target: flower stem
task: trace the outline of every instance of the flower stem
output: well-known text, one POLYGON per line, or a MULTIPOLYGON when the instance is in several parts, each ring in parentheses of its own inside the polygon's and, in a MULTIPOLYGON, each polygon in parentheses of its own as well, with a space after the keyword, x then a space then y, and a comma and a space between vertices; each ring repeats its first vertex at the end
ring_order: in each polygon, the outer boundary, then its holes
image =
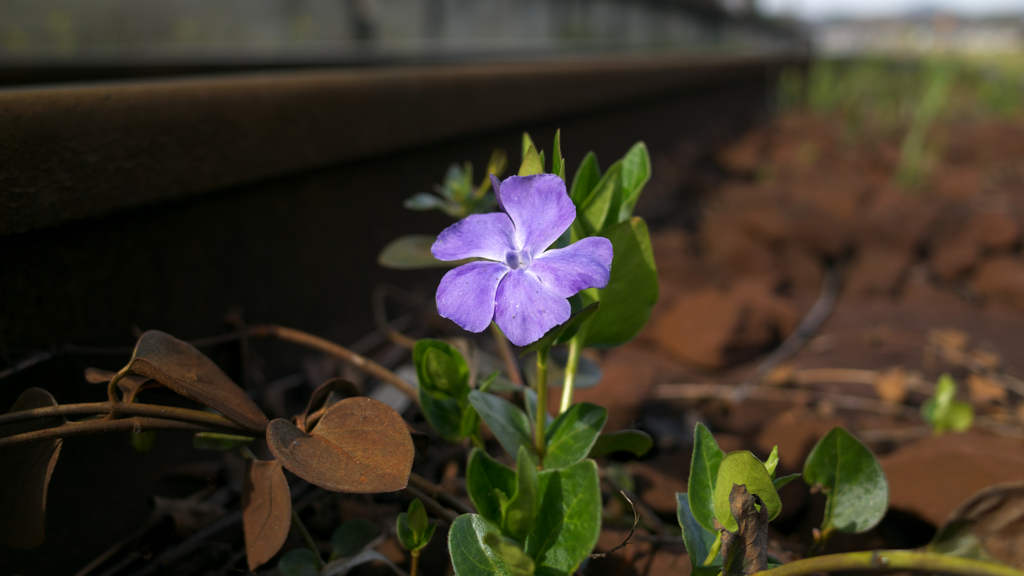
POLYGON ((417 576, 420 552, 419 548, 411 551, 411 564, 409 576, 417 576))
POLYGON ((546 450, 545 430, 547 411, 547 369, 549 349, 542 349, 537 352, 537 377, 535 385, 537 398, 536 409, 535 444, 538 456, 543 460, 546 450))
POLYGON ((851 570, 875 570, 888 572, 905 570, 959 575, 964 576, 1024 576, 1024 573, 1011 567, 996 563, 932 553, 909 550, 879 550, 873 551, 834 554, 804 559, 771 569, 755 573, 755 576, 807 576, 817 573, 851 570))
POLYGON ((565 370, 564 382, 560 407, 559 414, 566 412, 572 404, 575 380, 578 369, 581 347, 580 341, 577 337, 573 337, 569 343, 569 347, 568 358, 565 370))
POLYGON ((323 559, 311 535, 301 520, 297 512, 293 508, 292 513, 292 521, 293 525, 300 534, 306 545, 314 554, 317 560, 318 567, 322 570, 325 566, 323 559))
POLYGON ((505 364, 509 379, 513 384, 522 385, 522 378, 513 352, 511 346, 506 337, 496 323, 492 322, 490 328, 500 355, 505 364))

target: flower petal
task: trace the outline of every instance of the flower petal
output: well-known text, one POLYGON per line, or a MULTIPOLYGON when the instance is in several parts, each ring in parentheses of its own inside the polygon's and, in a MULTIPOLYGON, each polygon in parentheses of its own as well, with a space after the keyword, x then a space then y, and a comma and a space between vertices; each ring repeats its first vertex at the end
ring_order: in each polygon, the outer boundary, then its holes
POLYGON ((563 298, 567 298, 586 288, 604 288, 608 284, 613 254, 612 243, 606 237, 587 237, 565 248, 549 250, 536 257, 528 268, 550 289, 563 298))
POLYGON ((495 321, 512 343, 518 346, 525 346, 538 340, 552 328, 565 321, 570 317, 571 309, 569 302, 544 285, 534 274, 523 268, 510 271, 500 283, 495 298, 495 321))
POLYGON ((558 239, 565 230, 569 228, 576 216, 576 210, 566 191, 565 182, 559 177, 552 174, 539 174, 525 177, 512 176, 501 183, 499 194, 499 203, 512 220, 515 227, 515 237, 519 247, 528 249, 532 255, 536 256, 558 239))
POLYGON ((509 216, 500 212, 471 215, 443 230, 431 248, 431 252, 437 259, 447 261, 473 257, 487 258, 491 260, 502 261, 509 250, 517 250, 514 239, 515 231, 509 216))
POLYGON ((471 332, 480 332, 486 329, 494 316, 496 293, 499 283, 509 270, 505 265, 494 262, 472 262, 453 269, 444 275, 440 283, 436 295, 436 301, 439 314, 443 317, 450 319, 463 328, 471 332))

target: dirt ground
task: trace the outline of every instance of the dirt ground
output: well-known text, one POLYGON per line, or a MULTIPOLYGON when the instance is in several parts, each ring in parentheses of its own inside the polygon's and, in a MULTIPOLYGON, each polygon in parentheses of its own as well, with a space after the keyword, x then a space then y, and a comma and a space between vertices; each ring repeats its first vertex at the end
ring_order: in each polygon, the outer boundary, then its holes
MULTIPOLYGON (((909 191, 894 183, 899 153, 894 145, 850 141, 839 122, 806 114, 786 114, 722 150, 717 159, 730 176, 707 195, 696 230, 666 227, 653 235, 654 248, 661 278, 661 298, 645 331, 632 344, 600 354, 605 380, 576 397, 610 407, 609 427, 639 426, 654 434, 660 451, 651 459, 625 465, 635 476, 640 497, 669 523, 675 509, 674 492, 685 491, 694 421, 707 421, 724 450, 747 448, 763 458, 777 444, 785 473, 799 472, 812 444, 834 425, 845 425, 879 454, 889 482, 891 511, 881 525, 867 534, 832 541, 829 551, 923 545, 957 504, 981 488, 997 482, 1024 479, 1024 355, 1024 258, 1021 254, 1021 232, 1024 221, 1024 123, 1001 120, 968 122, 943 127, 944 150, 923 184, 909 191), (792 358, 768 372, 762 384, 741 403, 729 397, 738 384, 752 380, 766 354, 794 331, 824 290, 826 274, 838 279, 835 304, 824 323, 792 358), (960 398, 975 405, 975 425, 968 433, 933 436, 923 423, 917 408, 933 391, 936 378, 947 371, 957 380, 960 398)), ((821 513, 822 500, 797 481, 783 490, 784 508, 772 535, 779 548, 799 555, 821 513)), ((669 548, 641 545, 617 554, 616 571, 592 573, 687 574, 690 564, 669 548)), ((601 545, 614 546, 622 536, 608 532, 601 545)))

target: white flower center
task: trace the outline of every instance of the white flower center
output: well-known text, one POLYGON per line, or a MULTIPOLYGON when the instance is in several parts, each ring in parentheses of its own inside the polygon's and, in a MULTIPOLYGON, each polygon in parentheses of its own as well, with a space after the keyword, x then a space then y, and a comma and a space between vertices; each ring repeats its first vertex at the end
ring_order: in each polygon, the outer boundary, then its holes
POLYGON ((507 251, 504 261, 505 264, 512 269, 527 268, 532 261, 532 257, 527 249, 523 249, 518 251, 512 250, 507 251))

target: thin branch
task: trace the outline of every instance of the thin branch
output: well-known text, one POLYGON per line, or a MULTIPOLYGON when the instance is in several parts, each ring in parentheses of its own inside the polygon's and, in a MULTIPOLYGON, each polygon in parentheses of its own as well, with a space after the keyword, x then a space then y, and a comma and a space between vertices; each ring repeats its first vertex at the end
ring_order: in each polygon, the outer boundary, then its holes
POLYGON ((412 399, 415 403, 419 404, 419 396, 417 390, 407 382, 383 366, 340 345, 325 339, 296 329, 276 325, 250 326, 249 331, 252 336, 271 337, 312 348, 331 355, 349 363, 367 373, 396 387, 412 399))
POLYGON ((474 507, 465 503, 452 494, 446 491, 440 486, 415 473, 411 473, 409 479, 409 484, 421 491, 428 494, 441 501, 450 508, 464 514, 472 514, 477 512, 474 507))
POLYGON ((634 513, 634 522, 630 531, 625 540, 620 544, 605 552, 601 553, 591 554, 590 558, 599 558, 607 556, 623 548, 629 544, 634 534, 640 518, 635 505, 634 505, 632 500, 627 496, 625 490, 619 491, 625 499, 630 503, 634 513))
MULTIPOLYGON (((116 413, 131 416, 142 416, 204 424, 221 428, 231 428, 237 431, 251 432, 262 435, 262 431, 249 429, 221 415, 199 410, 158 405, 118 402, 116 409, 116 413)), ((31 420, 61 416, 86 415, 105 415, 111 413, 111 404, 107 402, 69 404, 0 414, 0 426, 31 420)))
POLYGON ((0 438, 0 448, 21 444, 85 435, 110 432, 127 431, 140 432, 150 430, 180 430, 198 432, 220 432, 224 431, 237 432, 238 427, 213 426, 158 418, 135 417, 126 419, 110 420, 92 420, 80 422, 72 422, 56 427, 0 438))
POLYGON ((373 311, 373 315, 378 330, 394 343, 411 350, 415 346, 416 340, 403 334, 390 325, 387 319, 385 300, 388 295, 392 290, 390 286, 384 285, 378 285, 374 290, 372 295, 373 311))
POLYGON ((424 492, 410 485, 403 489, 403 491, 414 498, 420 499, 423 503, 425 508, 429 510, 435 515, 447 522, 449 524, 453 523, 459 516, 459 514, 446 508, 439 503, 424 492))
POLYGON ((734 402, 738 403, 750 391, 751 387, 763 380, 771 371, 775 367, 792 357, 812 338, 833 310, 839 295, 841 288, 840 274, 837 267, 830 267, 825 270, 821 291, 817 300, 793 332, 785 339, 781 345, 759 364, 754 376, 749 380, 736 388, 733 392, 734 402))
POLYGON ((492 322, 490 328, 500 356, 504 362, 510 381, 518 385, 522 385, 523 381, 519 366, 509 342, 504 334, 496 324, 492 322))
MULTIPOLYGON (((919 411, 912 407, 888 403, 870 398, 848 395, 835 394, 819 391, 790 389, 759 386, 751 386, 740 400, 751 399, 807 404, 813 401, 828 401, 837 408, 895 416, 910 420, 920 419, 919 411)), ((687 384, 668 384, 657 386, 653 394, 655 398, 685 400, 719 399, 735 402, 736 398, 735 390, 737 386, 725 384, 703 383, 689 383, 687 384)))
POLYGON ((631 491, 627 490, 609 475, 605 474, 601 476, 613 489, 633 497, 631 499, 627 497, 636 512, 638 512, 645 522, 661 537, 669 536, 669 532, 665 525, 653 510, 649 508, 631 491))
POLYGON ((965 576, 1024 576, 1024 572, 1002 564, 932 553, 904 550, 878 550, 876 551, 843 553, 821 556, 800 560, 771 569, 755 573, 755 576, 808 576, 815 573, 855 570, 867 570, 891 572, 904 570, 933 573, 954 574, 965 576))
POLYGON ((53 357, 53 353, 48 351, 37 351, 10 367, 0 371, 0 379, 4 378, 26 369, 34 365, 48 360, 53 357))

